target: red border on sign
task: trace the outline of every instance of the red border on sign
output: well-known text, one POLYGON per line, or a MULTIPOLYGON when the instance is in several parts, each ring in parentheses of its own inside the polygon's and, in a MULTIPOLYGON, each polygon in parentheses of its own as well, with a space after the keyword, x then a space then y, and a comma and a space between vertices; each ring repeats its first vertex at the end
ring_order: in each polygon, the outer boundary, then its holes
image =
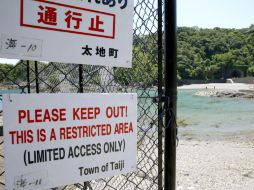
POLYGON ((51 4, 70 8, 77 9, 90 12, 102 14, 113 17, 113 32, 112 36, 103 35, 97 34, 93 34, 84 32, 80 32, 76 31, 68 30, 53 28, 46 27, 33 25, 27 24, 24 23, 24 0, 21 0, 20 13, 20 26, 34 28, 49 30, 56 31, 64 32, 69 33, 73 33, 77 34, 93 36, 105 38, 115 39, 116 21, 116 15, 114 14, 109 13, 105 12, 88 9, 74 6, 70 5, 63 4, 49 1, 45 0, 34 0, 34 1, 51 4))

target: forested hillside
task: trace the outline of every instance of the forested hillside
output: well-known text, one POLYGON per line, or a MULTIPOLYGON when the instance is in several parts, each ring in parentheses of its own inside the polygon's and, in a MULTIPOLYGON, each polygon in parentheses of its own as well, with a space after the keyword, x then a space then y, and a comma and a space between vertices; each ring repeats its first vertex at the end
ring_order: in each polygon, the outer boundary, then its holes
POLYGON ((178 28, 178 74, 180 79, 201 79, 205 80, 210 79, 216 79, 232 77, 254 76, 254 24, 250 27, 245 29, 223 29, 219 28, 209 29, 205 29, 181 27, 178 28))
MULTIPOLYGON (((234 77, 254 76, 254 24, 248 28, 242 29, 224 29, 220 28, 208 29, 203 29, 192 27, 178 27, 178 55, 177 59, 178 63, 178 79, 197 79, 201 80, 216 79, 222 79, 234 77)), ((114 71, 115 81, 121 84, 126 85, 130 83, 141 83, 145 85, 156 85, 157 81, 157 34, 152 34, 154 35, 134 36, 133 49, 133 69, 127 69, 115 68, 114 71)), ((8 80, 17 81, 26 81, 26 64, 20 64, 17 66, 4 64, 0 64, 0 82, 7 82, 8 80)), ((59 72, 51 76, 59 76, 59 72)), ((41 62, 41 66, 46 65, 41 62)))

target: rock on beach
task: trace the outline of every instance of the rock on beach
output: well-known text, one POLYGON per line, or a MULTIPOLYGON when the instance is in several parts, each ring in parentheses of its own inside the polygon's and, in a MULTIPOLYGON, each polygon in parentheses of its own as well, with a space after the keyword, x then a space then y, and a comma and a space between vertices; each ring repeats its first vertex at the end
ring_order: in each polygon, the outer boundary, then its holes
POLYGON ((236 90, 237 91, 233 90, 201 90, 197 92, 196 95, 200 96, 217 97, 235 98, 239 98, 254 99, 254 91, 252 90, 244 90, 246 91, 236 90))

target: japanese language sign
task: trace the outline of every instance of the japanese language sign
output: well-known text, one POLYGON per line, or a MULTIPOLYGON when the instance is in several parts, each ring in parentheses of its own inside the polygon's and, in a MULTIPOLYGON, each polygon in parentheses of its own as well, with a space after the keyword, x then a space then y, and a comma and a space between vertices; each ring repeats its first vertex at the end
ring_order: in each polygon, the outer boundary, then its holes
POLYGON ((0 0, 0 36, 1 40, 0 53, 0 57, 9 58, 15 58, 31 60, 37 60, 95 65, 113 66, 120 67, 131 67, 132 61, 132 30, 133 8, 133 1, 121 0, 99 1, 101 0, 86 0, 82 1, 72 0, 15 0, 11 1, 7 0, 0 0))
POLYGON ((15 95, 3 95, 4 132, 5 170, 5 179, 7 189, 16 190, 25 190, 44 189, 107 177, 130 172, 136 170, 137 140, 137 94, 38 94, 24 95, 19 94, 15 95))

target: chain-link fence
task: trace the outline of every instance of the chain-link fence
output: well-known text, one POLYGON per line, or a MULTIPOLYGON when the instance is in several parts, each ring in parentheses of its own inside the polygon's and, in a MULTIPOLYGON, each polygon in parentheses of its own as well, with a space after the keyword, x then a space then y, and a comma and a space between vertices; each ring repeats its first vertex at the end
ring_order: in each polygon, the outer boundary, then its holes
MULTIPOLYGON (((74 93, 94 93, 92 92, 111 93, 116 92, 121 93, 134 92, 138 94, 138 132, 137 136, 138 140, 137 147, 138 151, 137 160, 137 171, 129 174, 123 175, 66 186, 52 189, 82 189, 105 190, 139 190, 152 189, 157 190, 163 188, 162 181, 162 157, 163 153, 162 148, 162 129, 157 125, 162 123, 162 114, 161 103, 157 101, 161 86, 162 78, 162 25, 161 1, 153 0, 149 1, 143 0, 136 0, 134 10, 133 43, 133 67, 130 69, 96 66, 79 65, 75 64, 49 63, 25 61, 21 61, 15 65, 2 65, 0 70, 1 92, 6 93, 65 93, 69 92, 74 93)), ((5 185, 4 178, 4 171, 3 162, 4 158, 3 151, 3 138, 0 137, 0 189, 3 189, 5 185)), ((3 127, 1 127, 1 136, 3 127)))

